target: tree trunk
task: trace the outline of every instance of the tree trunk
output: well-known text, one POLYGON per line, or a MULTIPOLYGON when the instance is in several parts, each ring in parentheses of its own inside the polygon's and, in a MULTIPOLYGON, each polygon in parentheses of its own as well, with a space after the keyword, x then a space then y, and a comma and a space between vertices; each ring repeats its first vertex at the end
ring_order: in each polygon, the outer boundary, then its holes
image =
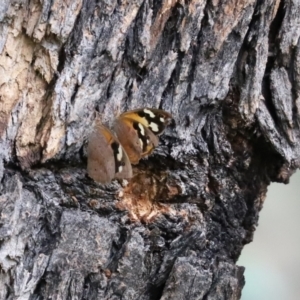
POLYGON ((0 9, 0 102, 1 164, 0 173, 2 180, 0 203, 1 220, 0 235, 0 299, 189 299, 239 299, 244 282, 243 269, 235 264, 244 245, 251 240, 270 181, 288 182, 290 176, 299 165, 300 75, 300 5, 298 1, 257 1, 133 0, 129 1, 63 0, 3 0, 0 9), (134 166, 134 176, 128 183, 115 181, 105 187, 86 176, 86 144, 97 109, 104 124, 110 125, 119 113, 139 107, 157 107, 172 113, 174 121, 161 137, 159 146, 153 155, 134 166))

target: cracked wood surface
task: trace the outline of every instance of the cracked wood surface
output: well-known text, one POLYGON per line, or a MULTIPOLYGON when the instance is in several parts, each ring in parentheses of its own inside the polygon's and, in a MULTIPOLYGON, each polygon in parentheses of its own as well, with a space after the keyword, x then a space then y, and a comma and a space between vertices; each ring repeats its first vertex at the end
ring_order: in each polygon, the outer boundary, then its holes
POLYGON ((257 1, 251 0, 198 1, 194 0, 131 1, 59 0, 3 0, 0 9, 0 175, 2 179, 0 199, 0 299, 189 299, 239 299, 244 282, 243 269, 236 262, 245 244, 251 241, 270 181, 286 182, 299 165, 300 75, 300 6, 298 1, 278 0, 257 1), (115 181, 104 187, 86 177, 86 142, 97 110, 105 124, 110 125, 118 114, 124 111, 145 106, 160 108, 172 113, 174 120, 160 139, 160 144, 151 157, 133 168, 135 177, 127 184, 115 181))

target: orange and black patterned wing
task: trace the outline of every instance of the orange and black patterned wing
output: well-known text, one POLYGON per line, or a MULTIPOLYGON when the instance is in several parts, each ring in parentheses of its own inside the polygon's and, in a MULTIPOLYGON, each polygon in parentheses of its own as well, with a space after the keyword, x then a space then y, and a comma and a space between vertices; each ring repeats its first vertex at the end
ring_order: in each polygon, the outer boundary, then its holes
POLYGON ((162 134, 165 129, 167 125, 169 125, 172 118, 171 114, 163 110, 148 108, 144 108, 142 109, 138 109, 126 112, 122 114, 121 114, 119 118, 127 118, 136 121, 140 123, 153 132, 153 134, 158 135, 162 134))
POLYGON ((151 154, 154 149, 158 144, 158 137, 153 134, 150 130, 141 123, 129 118, 120 116, 115 122, 114 129, 120 142, 128 155, 129 159, 132 164, 137 164, 140 159, 151 154))

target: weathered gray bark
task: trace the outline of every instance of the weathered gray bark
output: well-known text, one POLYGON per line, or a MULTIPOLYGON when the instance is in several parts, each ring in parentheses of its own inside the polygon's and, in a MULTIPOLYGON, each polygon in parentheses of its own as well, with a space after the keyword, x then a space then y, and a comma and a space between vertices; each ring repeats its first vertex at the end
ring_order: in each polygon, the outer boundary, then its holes
POLYGON ((239 299, 244 282, 243 269, 235 264, 244 245, 251 240, 270 181, 286 182, 299 164, 300 76, 300 9, 298 1, 258 1, 250 0, 224 1, 164 0, 160 1, 32 0, 4 0, 0 7, 0 115, 1 151, 0 170, 2 181, 0 203, 1 220, 0 235, 0 299, 239 299), (135 176, 126 187, 115 181, 106 188, 86 177, 85 142, 90 131, 95 109, 101 113, 102 120, 109 124, 118 113, 143 106, 160 107, 172 113, 175 121, 165 132, 155 153, 134 168, 135 176))

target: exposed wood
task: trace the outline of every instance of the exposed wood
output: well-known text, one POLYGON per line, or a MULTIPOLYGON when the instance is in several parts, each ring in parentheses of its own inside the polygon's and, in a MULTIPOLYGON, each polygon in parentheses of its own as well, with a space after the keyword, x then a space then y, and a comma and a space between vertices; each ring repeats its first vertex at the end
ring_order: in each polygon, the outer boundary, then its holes
POLYGON ((4 0, 0 8, 0 175, 2 179, 0 202, 0 299, 193 299, 239 299, 244 282, 243 269, 236 262, 245 244, 251 241, 270 181, 286 182, 300 164, 299 122, 300 118, 300 5, 298 1, 213 0, 209 1, 183 0, 142 1, 48 0, 4 0), (151 157, 133 168, 135 176, 129 183, 114 181, 105 187, 86 177, 86 144, 95 116, 95 111, 99 112, 103 123, 109 126, 117 115, 127 110, 141 107, 157 107, 172 113, 174 121, 160 138, 160 144, 151 157))

